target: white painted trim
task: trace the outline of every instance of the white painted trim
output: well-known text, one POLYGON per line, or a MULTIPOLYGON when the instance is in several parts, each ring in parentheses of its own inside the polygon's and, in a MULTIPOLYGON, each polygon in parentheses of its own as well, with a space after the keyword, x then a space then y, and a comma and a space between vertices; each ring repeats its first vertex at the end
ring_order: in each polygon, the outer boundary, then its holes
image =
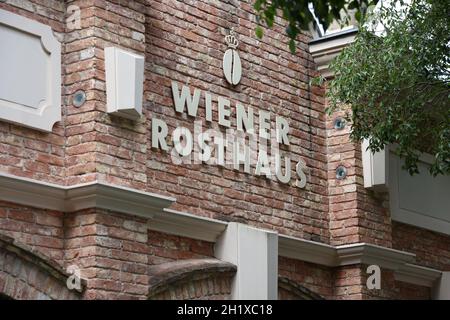
POLYGON ((433 287, 442 274, 441 271, 413 264, 415 260, 415 254, 405 252, 393 249, 365 243, 359 243, 339 246, 335 247, 329 245, 283 235, 279 235, 279 255, 285 257, 330 267, 337 267, 355 264, 375 264, 385 269, 394 271, 394 276, 396 280, 408 283, 429 287, 433 287))
POLYGON ((211 242, 216 242, 217 238, 226 230, 228 223, 223 221, 208 218, 169 209, 164 209, 162 213, 154 215, 153 219, 148 222, 148 228, 151 230, 190 238, 200 240, 211 242))
POLYGON ((397 270, 406 263, 414 262, 415 258, 415 254, 405 252, 393 249, 366 243, 358 243, 354 244, 336 246, 337 254, 337 265, 342 266, 354 264, 369 264, 367 265, 375 264, 383 268, 390 270, 397 270))
MULTIPOLYGON (((445 234, 450 236, 450 222, 440 218, 432 216, 429 212, 417 212, 413 210, 404 208, 400 205, 399 196, 399 175, 401 168, 401 159, 394 153, 399 146, 393 143, 380 152, 373 153, 369 150, 366 150, 368 145, 368 140, 364 140, 361 145, 362 151, 362 157, 364 181, 364 187, 370 189, 384 192, 388 191, 390 195, 390 208, 392 220, 415 226, 421 228, 445 234)), ((433 163, 434 159, 432 155, 427 153, 421 153, 419 157, 419 161, 425 164, 429 164, 433 163)), ((421 172, 421 174, 429 174, 427 173, 421 172)))
POLYGON ((416 265, 411 264, 407 263, 402 266, 394 273, 394 277, 396 280, 421 286, 429 287, 433 287, 436 283, 436 281, 442 276, 442 272, 438 270, 416 265))
POLYGON ((89 208, 100 208, 149 218, 158 213, 162 213, 163 209, 171 205, 176 200, 173 198, 123 187, 115 186, 101 182, 94 182, 69 186, 62 186, 21 177, 0 173, 0 200, 23 204, 28 206, 47 209, 56 210, 64 212, 72 212, 89 208))
MULTIPOLYGON (((177 199, 124 187, 115 186, 99 182, 94 182, 69 186, 62 186, 7 174, 0 172, 0 200, 39 208, 70 212, 94 207, 140 216, 151 219, 148 223, 149 229, 162 232, 215 243, 228 227, 229 223, 223 221, 167 209, 177 199)), ((330 267, 335 267, 356 264, 376 264, 383 268, 395 271, 395 277, 400 281, 421 285, 430 286, 440 277, 441 271, 414 265, 415 255, 410 253, 365 243, 359 243, 339 246, 335 246, 278 234, 272 231, 256 229, 267 233, 269 238, 276 236, 278 244, 275 249, 273 240, 268 241, 269 256, 273 256, 273 252, 278 251, 276 256, 281 256, 330 267)), ((268 269, 271 273, 274 269, 273 264, 268 264, 268 269)), ((269 280, 269 286, 273 286, 269 280)), ((270 293, 274 290, 269 288, 270 293)))
POLYGON ((285 257, 304 261, 317 264, 331 267, 332 266, 336 266, 336 259, 337 259, 335 247, 325 244, 307 240, 297 238, 284 235, 279 235, 279 255, 285 257))
POLYGON ((309 45, 309 50, 317 66, 318 71, 322 74, 323 77, 327 78, 334 77, 330 69, 329 70, 329 65, 334 58, 339 55, 342 50, 350 44, 354 42, 356 33, 352 32, 351 33, 341 34, 337 34, 330 36, 325 39, 318 41, 312 41, 309 45))
POLYGON ((286 257, 331 267, 344 266, 354 264, 376 264, 383 268, 394 270, 398 270, 400 266, 414 261, 415 257, 414 254, 366 243, 359 243, 337 246, 338 247, 283 235, 279 235, 279 255, 286 257))
MULTIPOLYGON (((49 54, 48 61, 40 62, 48 64, 46 79, 48 80, 45 97, 35 106, 25 106, 16 101, 7 101, 0 98, 0 119, 43 131, 51 132, 54 123, 61 120, 61 45, 54 36, 52 30, 49 26, 8 11, 0 9, 0 25, 4 25, 12 28, 18 32, 33 35, 39 38, 43 49, 49 54)), ((29 63, 29 61, 24 61, 24 63, 29 63)), ((27 77, 25 73, 22 77, 27 77)))

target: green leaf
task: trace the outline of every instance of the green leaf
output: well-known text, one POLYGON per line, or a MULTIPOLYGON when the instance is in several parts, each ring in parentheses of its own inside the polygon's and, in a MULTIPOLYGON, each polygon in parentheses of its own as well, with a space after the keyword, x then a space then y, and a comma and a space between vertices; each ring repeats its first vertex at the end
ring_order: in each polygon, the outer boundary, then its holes
POLYGON ((291 52, 291 53, 295 53, 296 49, 296 45, 295 40, 291 39, 289 42, 289 48, 291 52))
POLYGON ((263 36, 263 32, 264 33, 262 28, 260 27, 262 26, 257 26, 255 30, 256 35, 260 40, 263 36))

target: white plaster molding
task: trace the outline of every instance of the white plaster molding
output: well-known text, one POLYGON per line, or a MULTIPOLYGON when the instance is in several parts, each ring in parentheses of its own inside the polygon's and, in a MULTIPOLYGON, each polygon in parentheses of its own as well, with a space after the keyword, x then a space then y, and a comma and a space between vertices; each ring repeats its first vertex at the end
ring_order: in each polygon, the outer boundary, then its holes
POLYGON ((291 258, 304 261, 321 265, 330 266, 336 266, 336 259, 337 259, 335 247, 329 245, 307 240, 292 237, 284 235, 279 235, 279 255, 285 257, 291 258))
POLYGON ((183 236, 205 241, 214 242, 227 227, 227 222, 194 215, 173 210, 167 209, 176 199, 155 194, 124 187, 114 186, 99 182, 94 182, 69 186, 63 186, 11 175, 0 173, 0 200, 16 203, 33 207, 68 212, 72 212, 89 208, 100 208, 140 216, 153 219, 148 222, 149 229, 179 236, 183 236))
POLYGON ((21 177, 0 173, 0 200, 21 204, 33 207, 62 211, 63 212, 72 212, 89 208, 99 208, 150 218, 158 213, 162 213, 164 209, 171 205, 176 199, 168 197, 124 187, 115 186, 101 182, 93 182, 71 186, 62 186, 21 177))
POLYGON ((415 260, 415 254, 405 252, 393 249, 365 243, 360 243, 338 246, 337 247, 297 238, 279 235, 279 255, 285 257, 330 267, 337 267, 355 264, 374 264, 379 266, 384 269, 394 271, 394 276, 396 280, 417 285, 429 287, 434 287, 441 276, 441 271, 413 264, 415 260))
POLYGON ((415 254, 405 252, 393 249, 366 243, 358 243, 354 244, 336 246, 337 254, 337 265, 342 266, 356 264, 369 264, 367 265, 375 264, 385 269, 392 270, 397 270, 406 263, 414 262, 415 258, 415 254))
MULTIPOLYGON (((0 200, 33 207, 69 212, 90 208, 100 208, 149 218, 148 227, 152 230, 217 243, 222 240, 231 225, 239 225, 250 233, 265 235, 264 246, 260 251, 266 253, 268 274, 275 270, 273 256, 281 256, 330 267, 336 267, 357 264, 376 264, 382 268, 394 271, 395 278, 400 281, 430 287, 441 277, 441 271, 414 265, 415 258, 414 254, 375 245, 364 243, 335 246, 283 235, 279 235, 275 232, 260 229, 235 223, 229 223, 222 221, 173 210, 167 209, 176 199, 168 197, 124 187, 120 187, 98 182, 94 182, 70 186, 63 186, 11 175, 0 173, 0 200)), ((243 249, 251 251, 255 243, 242 243, 243 249)), ((238 235, 235 229, 233 240, 226 245, 228 249, 231 242, 237 244, 238 235)), ((268 287, 266 292, 272 296, 275 289, 273 284, 268 287)), ((267 283, 271 283, 269 278, 267 283)))
POLYGON ((164 209, 164 212, 154 215, 153 219, 148 222, 148 229, 164 233, 173 234, 179 236, 188 237, 194 239, 212 242, 216 242, 217 238, 226 230, 228 223, 220 220, 212 219, 191 214, 169 209, 164 209))
POLYGON ((312 241, 281 235, 279 235, 279 254, 282 256, 312 263, 333 267, 343 266, 355 264, 376 264, 383 268, 391 270, 398 270, 402 265, 412 262, 416 259, 414 254, 375 245, 364 243, 360 243, 337 246, 337 247, 312 241))
POLYGON ((61 45, 54 36, 51 27, 5 10, 0 9, 0 119, 43 131, 51 132, 54 123, 61 120, 61 45))
POLYGON ((410 264, 408 263, 401 266, 394 274, 396 280, 421 286, 432 287, 436 285, 436 281, 442 276, 442 272, 438 270, 421 266, 410 264))
POLYGON ((309 50, 317 66, 318 71, 322 74, 323 77, 328 78, 333 77, 332 73, 329 69, 329 64, 343 49, 354 41, 357 31, 356 29, 353 29, 333 34, 314 40, 309 43, 309 50))

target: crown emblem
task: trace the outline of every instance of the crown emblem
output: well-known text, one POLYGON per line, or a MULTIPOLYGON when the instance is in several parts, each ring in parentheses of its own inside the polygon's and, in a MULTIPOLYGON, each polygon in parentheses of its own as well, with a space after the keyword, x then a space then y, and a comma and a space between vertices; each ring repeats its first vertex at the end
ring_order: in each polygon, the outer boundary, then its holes
POLYGON ((239 43, 236 37, 235 36, 234 28, 231 28, 230 32, 228 33, 230 34, 225 37, 225 42, 227 43, 228 47, 233 48, 231 49, 236 49, 239 43))

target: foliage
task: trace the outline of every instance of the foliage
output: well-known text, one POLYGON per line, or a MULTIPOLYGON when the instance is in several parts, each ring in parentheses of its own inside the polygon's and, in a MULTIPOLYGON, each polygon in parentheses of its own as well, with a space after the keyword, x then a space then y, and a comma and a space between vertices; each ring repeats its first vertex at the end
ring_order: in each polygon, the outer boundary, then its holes
MULTIPOLYGON (((341 13, 349 10, 356 9, 356 18, 359 22, 363 17, 367 7, 371 5, 376 4, 379 0, 286 0, 256 0, 254 4, 254 9, 256 10, 259 23, 266 24, 270 29, 273 25, 277 15, 280 11, 283 17, 287 22, 286 32, 290 39, 289 46, 292 52, 295 52, 295 40, 297 36, 303 30, 307 30, 314 21, 314 17, 309 8, 309 2, 313 5, 313 11, 319 22, 325 30, 335 19, 344 23, 345 19, 341 19, 341 13)), ((255 31, 259 38, 263 38, 263 29, 259 25, 255 31)))
POLYGON ((411 5, 400 7, 401 2, 382 7, 360 30, 354 43, 346 48, 334 61, 330 66, 336 77, 329 82, 327 91, 332 111, 343 105, 351 106, 350 120, 352 125, 352 138, 356 141, 366 138, 370 138, 369 148, 373 151, 378 151, 388 144, 397 143, 397 152, 405 161, 404 168, 413 174, 418 172, 419 151, 431 153, 435 158, 430 170, 432 174, 450 174, 450 89, 449 85, 450 77, 450 29, 450 7, 447 0, 413 0, 411 5), (381 22, 384 26, 384 32, 377 35, 373 26, 381 22))

